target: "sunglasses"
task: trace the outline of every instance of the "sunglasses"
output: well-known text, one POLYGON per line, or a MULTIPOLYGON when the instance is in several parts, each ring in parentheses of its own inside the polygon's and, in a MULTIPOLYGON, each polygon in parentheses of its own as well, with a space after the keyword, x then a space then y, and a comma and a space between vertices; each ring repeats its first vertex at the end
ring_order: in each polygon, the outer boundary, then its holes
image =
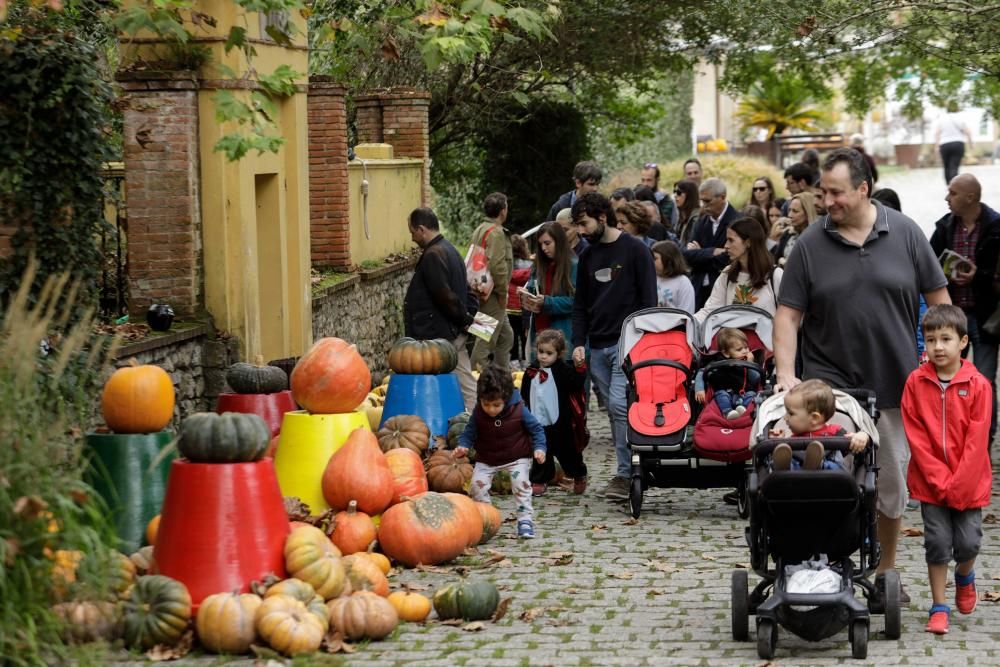
POLYGON ((656 163, 645 163, 643 168, 646 169, 656 169, 658 168, 658 164, 656 163))
POLYGON ((684 192, 678 189, 676 189, 672 192, 675 196, 685 194, 684 192))
POLYGON ((751 189, 755 192, 764 192, 770 190, 766 186, 764 187, 754 187, 751 189))

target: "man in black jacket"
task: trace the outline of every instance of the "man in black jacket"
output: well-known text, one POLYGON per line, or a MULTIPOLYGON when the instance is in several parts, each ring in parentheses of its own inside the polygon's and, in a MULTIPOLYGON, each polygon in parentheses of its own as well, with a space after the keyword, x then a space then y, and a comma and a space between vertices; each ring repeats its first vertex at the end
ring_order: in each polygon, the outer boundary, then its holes
POLYGON ((982 324, 987 321, 1000 304, 994 289, 994 280, 1000 255, 1000 213, 981 202, 981 185, 973 174, 958 174, 949 184, 946 199, 950 212, 937 221, 929 243, 938 256, 947 249, 966 257, 971 264, 957 266, 948 279, 948 290, 953 303, 965 311, 968 321, 968 333, 974 358, 974 365, 990 382, 994 389, 994 406, 990 432, 991 440, 996 430, 996 388, 995 383, 998 367, 998 347, 1000 340, 982 329, 982 324))
POLYGON ((594 161, 583 161, 575 164, 573 175, 574 189, 562 195, 550 209, 546 221, 555 220, 558 213, 565 208, 571 208, 578 198, 596 191, 602 180, 603 174, 601 169, 594 161))
POLYGON ((696 295, 696 308, 700 309, 705 304, 720 273, 729 263, 729 257, 724 248, 726 240, 726 231, 730 224, 741 217, 740 213, 728 203, 726 186, 719 178, 710 178, 703 182, 699 189, 699 193, 703 214, 694 226, 690 242, 682 249, 684 258, 692 270, 691 279, 696 295))
POLYGON ((468 288, 464 261, 452 244, 441 235, 438 218, 430 208, 416 208, 408 217, 408 226, 412 240, 423 250, 404 299, 403 310, 405 335, 420 340, 440 338, 452 341, 458 353, 458 365, 455 372, 459 380, 466 409, 471 412, 476 400, 476 385, 471 373, 470 359, 466 347, 466 330, 474 318, 468 307, 468 288))

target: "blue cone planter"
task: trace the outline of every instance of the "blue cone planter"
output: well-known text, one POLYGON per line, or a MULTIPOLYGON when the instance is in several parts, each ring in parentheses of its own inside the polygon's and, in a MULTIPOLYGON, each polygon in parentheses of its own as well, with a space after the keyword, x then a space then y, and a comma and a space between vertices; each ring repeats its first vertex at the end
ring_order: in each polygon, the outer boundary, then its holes
POLYGON ((391 417, 406 414, 419 416, 427 424, 432 436, 443 436, 447 434, 448 426, 448 419, 464 411, 464 404, 457 376, 450 374, 420 375, 396 374, 392 375, 389 383, 380 426, 391 417))

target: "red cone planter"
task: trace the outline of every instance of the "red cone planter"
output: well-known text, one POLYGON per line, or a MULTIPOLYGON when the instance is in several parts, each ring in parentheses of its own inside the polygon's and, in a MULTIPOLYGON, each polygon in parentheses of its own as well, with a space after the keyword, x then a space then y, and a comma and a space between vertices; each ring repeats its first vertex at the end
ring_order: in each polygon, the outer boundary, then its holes
POLYGON ((285 412, 299 410, 289 390, 269 394, 247 394, 225 393, 218 395, 216 413, 232 412, 256 414, 262 418, 271 430, 272 438, 280 432, 285 412))
POLYGON ((285 578, 283 551, 289 525, 271 459, 266 458, 252 463, 195 463, 179 460, 172 463, 154 555, 157 571, 183 582, 189 590, 195 609, 206 596, 222 592, 249 592, 250 583, 271 573, 285 578))

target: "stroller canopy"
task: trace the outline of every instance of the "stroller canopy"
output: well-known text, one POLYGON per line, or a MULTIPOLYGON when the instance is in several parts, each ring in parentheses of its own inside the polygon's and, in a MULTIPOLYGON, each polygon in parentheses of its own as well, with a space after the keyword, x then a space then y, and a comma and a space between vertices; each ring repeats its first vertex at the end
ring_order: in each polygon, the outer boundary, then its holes
POLYGON ((712 311, 705 317, 700 330, 698 345, 701 350, 706 351, 711 349, 713 340, 720 329, 726 327, 746 330, 753 329, 769 354, 773 349, 773 318, 771 314, 764 310, 752 306, 742 305, 723 306, 712 311))
POLYGON ((698 326, 692 315, 686 311, 678 309, 657 307, 640 310, 634 313, 625 319, 622 328, 618 351, 618 365, 623 364, 626 358, 635 346, 645 334, 666 332, 684 326, 689 347, 693 350, 697 350, 698 326))

